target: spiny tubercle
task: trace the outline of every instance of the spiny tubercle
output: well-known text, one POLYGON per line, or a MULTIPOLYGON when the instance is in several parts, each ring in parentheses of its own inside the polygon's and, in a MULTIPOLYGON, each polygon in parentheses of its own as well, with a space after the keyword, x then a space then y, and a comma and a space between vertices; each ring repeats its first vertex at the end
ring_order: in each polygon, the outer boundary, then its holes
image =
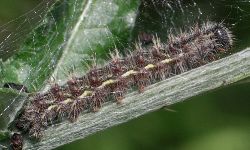
POLYGON ((136 86, 140 92, 143 92, 145 87, 160 80, 173 76, 208 63, 217 59, 218 59, 218 53, 222 53, 228 51, 232 45, 232 36, 229 30, 221 24, 207 22, 200 27, 196 26, 190 29, 189 33, 183 33, 178 36, 170 35, 167 43, 161 43, 159 39, 157 38, 153 40, 153 45, 143 48, 138 44, 135 50, 125 57, 121 57, 116 50, 116 53, 111 55, 111 61, 104 66, 99 68, 95 66, 84 76, 77 78, 75 77, 71 79, 64 85, 60 86, 56 83, 48 92, 42 93, 38 93, 30 97, 31 102, 25 106, 24 110, 17 120, 17 127, 24 132, 29 132, 29 135, 38 139, 42 137, 42 131, 49 125, 64 118, 69 118, 69 120, 73 122, 77 119, 81 112, 88 110, 94 111, 98 111, 104 102, 111 96, 115 99, 117 103, 121 103, 124 96, 131 86, 136 86))

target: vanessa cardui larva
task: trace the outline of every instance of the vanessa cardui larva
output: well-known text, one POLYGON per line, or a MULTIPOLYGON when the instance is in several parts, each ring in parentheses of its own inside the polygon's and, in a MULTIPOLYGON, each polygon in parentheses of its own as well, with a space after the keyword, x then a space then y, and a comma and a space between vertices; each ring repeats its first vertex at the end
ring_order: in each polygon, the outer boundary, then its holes
POLYGON ((107 64, 102 67, 93 66, 86 74, 81 77, 75 77, 68 80, 66 84, 62 85, 55 84, 46 92, 33 94, 29 97, 30 101, 24 108, 22 112, 16 119, 16 126, 21 132, 37 139, 41 139, 44 129, 54 123, 60 121, 66 118, 73 122, 77 120, 78 116, 85 111, 98 111, 104 102, 113 99, 118 103, 122 103, 122 100, 129 88, 133 87, 137 87, 139 94, 143 92, 145 87, 156 82, 206 64, 219 58, 219 54, 226 52, 232 47, 232 36, 230 31, 220 23, 207 22, 201 25, 197 25, 192 28, 191 27, 189 32, 184 32, 177 36, 169 35, 168 41, 163 43, 157 38, 153 38, 153 44, 146 47, 142 47, 139 42, 134 51, 130 52, 127 56, 122 57, 117 51, 113 54, 111 54, 111 59, 107 64))

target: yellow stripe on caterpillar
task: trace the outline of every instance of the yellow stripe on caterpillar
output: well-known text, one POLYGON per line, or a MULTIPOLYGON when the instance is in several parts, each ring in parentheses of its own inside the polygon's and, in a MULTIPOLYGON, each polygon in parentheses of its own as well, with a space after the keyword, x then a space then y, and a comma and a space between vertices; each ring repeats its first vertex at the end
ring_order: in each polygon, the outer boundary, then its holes
POLYGON ((171 62, 173 60, 171 59, 164 59, 166 60, 162 60, 161 63, 165 63, 166 64, 171 62))
POLYGON ((102 88, 106 86, 107 85, 109 85, 113 83, 117 82, 117 80, 110 79, 108 80, 103 82, 101 86, 97 87, 100 88, 102 88))
POLYGON ((50 110, 48 111, 52 110, 52 109, 57 107, 57 105, 52 105, 48 107, 47 110, 50 110))
POLYGON ((71 102, 73 102, 73 100, 69 98, 61 102, 64 104, 67 104, 71 102))
POLYGON ((121 75, 123 76, 121 77, 126 77, 130 75, 137 74, 138 72, 139 71, 130 70, 125 73, 121 75))
POLYGON ((156 67, 156 66, 152 64, 149 64, 143 68, 147 69, 146 70, 152 69, 152 68, 156 67))
POLYGON ((83 92, 84 93, 77 98, 83 98, 87 96, 90 96, 93 92, 94 91, 89 91, 87 90, 83 92))

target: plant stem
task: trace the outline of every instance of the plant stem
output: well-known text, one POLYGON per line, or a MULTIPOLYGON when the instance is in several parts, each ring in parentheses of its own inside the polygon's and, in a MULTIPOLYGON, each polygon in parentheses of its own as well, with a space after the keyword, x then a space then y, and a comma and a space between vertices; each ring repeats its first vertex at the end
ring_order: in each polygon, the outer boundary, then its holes
POLYGON ((30 149, 35 150, 39 149, 43 150, 48 149, 52 149, 70 142, 87 137, 89 135, 113 126, 123 123, 147 113, 157 110, 165 106, 171 105, 202 93, 233 83, 250 76, 250 48, 247 49, 227 57, 201 67, 194 69, 190 71, 170 78, 147 87, 145 92, 141 94, 135 92, 128 94, 121 105, 118 105, 114 103, 107 103, 98 113, 86 113, 81 115, 75 123, 70 123, 68 120, 50 127, 45 131, 44 136, 39 142, 31 143, 29 141, 25 141, 24 149, 30 149))

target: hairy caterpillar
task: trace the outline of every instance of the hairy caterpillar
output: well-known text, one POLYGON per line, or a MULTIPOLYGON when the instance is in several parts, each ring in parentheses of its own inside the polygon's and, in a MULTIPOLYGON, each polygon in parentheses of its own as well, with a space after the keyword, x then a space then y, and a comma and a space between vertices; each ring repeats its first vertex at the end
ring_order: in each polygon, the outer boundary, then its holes
POLYGON ((200 26, 196 25, 187 32, 182 33, 178 36, 170 35, 167 42, 162 43, 158 38, 153 38, 153 44, 147 47, 141 47, 139 42, 134 51, 123 57, 116 51, 116 53, 111 55, 111 60, 105 65, 99 68, 94 65, 86 74, 81 77, 75 77, 67 81, 67 83, 63 85, 54 84, 47 92, 34 94, 30 96, 30 100, 20 115, 16 120, 16 126, 24 133, 28 133, 30 137, 40 139, 44 130, 50 125, 66 118, 73 122, 77 120, 78 116, 85 111, 98 111, 104 102, 109 100, 111 96, 118 104, 122 102, 122 100, 129 88, 136 87, 140 93, 143 92, 145 87, 158 81, 173 76, 200 66, 206 64, 219 58, 219 54, 228 51, 232 45, 232 36, 230 31, 221 24, 206 22, 200 26))

